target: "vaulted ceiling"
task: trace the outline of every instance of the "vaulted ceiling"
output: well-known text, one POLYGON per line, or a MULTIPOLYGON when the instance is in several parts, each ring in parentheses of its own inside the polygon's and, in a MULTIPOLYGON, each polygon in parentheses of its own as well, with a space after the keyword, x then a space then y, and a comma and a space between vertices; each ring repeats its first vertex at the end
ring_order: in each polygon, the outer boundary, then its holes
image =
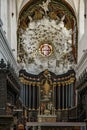
MULTIPOLYGON (((46 69, 50 70, 56 74, 61 74, 66 73, 69 69, 74 68, 75 65, 77 60, 77 26, 76 17, 74 11, 69 4, 60 0, 49 0, 45 1, 37 0, 32 1, 28 2, 25 7, 21 10, 19 18, 18 31, 18 63, 25 69, 30 73, 35 74, 37 74, 46 69)), ((25 0, 22 4, 24 5, 27 1, 28 0, 25 0)))

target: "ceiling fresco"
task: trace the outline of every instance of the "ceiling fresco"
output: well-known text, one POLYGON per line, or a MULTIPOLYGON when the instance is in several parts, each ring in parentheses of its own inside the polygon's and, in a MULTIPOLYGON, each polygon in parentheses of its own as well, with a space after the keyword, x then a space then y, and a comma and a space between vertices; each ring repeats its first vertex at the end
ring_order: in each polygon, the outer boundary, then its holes
POLYGON ((72 66, 72 68, 75 66, 77 58, 77 29, 75 16, 73 14, 63 3, 49 0, 45 1, 37 1, 37 3, 35 4, 33 3, 29 6, 20 14, 18 30, 18 62, 21 66, 23 68, 27 70, 27 72, 34 74, 37 74, 46 69, 55 73, 55 74, 59 74, 66 73, 72 66))

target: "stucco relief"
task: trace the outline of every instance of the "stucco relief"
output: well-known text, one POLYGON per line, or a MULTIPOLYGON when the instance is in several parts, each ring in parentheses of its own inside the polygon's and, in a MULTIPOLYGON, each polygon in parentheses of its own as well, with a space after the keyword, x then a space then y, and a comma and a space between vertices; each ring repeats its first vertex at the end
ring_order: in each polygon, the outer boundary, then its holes
MULTIPOLYGON (((19 31, 18 51, 18 61, 23 67, 23 68, 27 69, 28 72, 37 74, 41 72, 43 70, 48 69, 56 74, 59 73, 59 74, 64 73, 69 70, 71 66, 73 66, 75 62, 74 59, 73 50, 72 45, 75 49, 75 47, 72 42, 72 35, 75 33, 72 27, 72 23, 75 21, 74 17, 66 12, 64 15, 64 10, 66 10, 64 7, 64 9, 58 5, 54 4, 49 0, 45 1, 47 2, 43 2, 37 5, 36 6, 36 7, 30 9, 29 12, 26 12, 26 16, 24 21, 22 16, 21 15, 19 31), (51 52, 49 55, 44 53, 48 53, 48 51, 49 50, 44 51, 43 54, 44 55, 41 55, 40 46, 44 46, 47 45, 50 50, 49 52, 51 52), (53 48, 51 50, 50 46, 53 48), (72 20, 71 24, 70 21, 70 20, 72 20)), ((76 50, 74 49, 75 50, 74 53, 76 53, 76 50)))

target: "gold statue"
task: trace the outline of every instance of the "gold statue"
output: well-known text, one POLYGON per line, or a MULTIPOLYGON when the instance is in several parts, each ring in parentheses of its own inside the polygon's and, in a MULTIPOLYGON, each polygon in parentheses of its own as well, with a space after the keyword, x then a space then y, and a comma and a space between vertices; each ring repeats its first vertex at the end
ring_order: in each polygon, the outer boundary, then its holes
POLYGON ((44 90, 46 95, 48 95, 50 88, 50 84, 49 86, 47 79, 45 83, 43 86, 44 90))

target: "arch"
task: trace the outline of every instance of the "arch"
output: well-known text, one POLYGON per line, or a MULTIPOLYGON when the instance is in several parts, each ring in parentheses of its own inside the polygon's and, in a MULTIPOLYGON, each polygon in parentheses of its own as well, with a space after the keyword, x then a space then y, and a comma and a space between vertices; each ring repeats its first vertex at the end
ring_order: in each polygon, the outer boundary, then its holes
MULTIPOLYGON (((32 0, 23 0, 21 4, 19 12, 19 17, 20 15, 20 11, 21 13, 24 9, 25 8, 30 4, 32 0)), ((61 1, 66 4, 67 4, 68 7, 72 9, 71 10, 74 12, 75 16, 76 14, 74 3, 73 1, 65 0, 67 1, 63 0, 61 1)), ((37 0, 34 1, 37 2, 37 0)))
MULTIPOLYGON (((24 10, 30 6, 30 5, 34 4, 39 1, 41 0, 34 0, 36 1, 32 0, 25 0, 27 1, 23 1, 21 5, 19 13, 19 18, 20 16, 24 10)), ((76 14, 75 9, 73 5, 71 6, 70 2, 68 1, 70 0, 64 1, 66 0, 62 0, 61 3, 66 5, 68 7, 75 17, 76 17, 76 14)), ((59 0, 58 0, 59 2, 61 1, 59 0)), ((55 1, 56 1, 57 0, 55 0, 55 1)), ((72 1, 72 3, 73 3, 73 2, 72 1)))
MULTIPOLYGON (((27 34, 29 36, 29 40, 24 43, 20 42, 21 39, 19 37, 19 42, 17 43, 21 45, 18 47, 22 49, 18 49, 21 50, 18 56, 19 60, 19 61, 17 62, 26 64, 29 63, 29 65, 34 63, 38 61, 36 60, 34 60, 37 54, 40 58, 44 58, 46 59, 47 55, 46 55, 43 57, 38 53, 41 52, 37 50, 39 50, 41 45, 43 44, 44 45, 52 46, 52 51, 51 55, 48 56, 47 60, 51 59, 49 60, 51 60, 52 56, 56 54, 56 56, 57 56, 55 65, 58 70, 59 65, 58 64, 59 61, 57 61, 58 55, 57 51, 58 51, 60 56, 60 52, 58 46, 60 46, 63 48, 65 48, 66 49, 62 51, 64 52, 62 55, 66 53, 67 45, 69 49, 73 51, 71 52, 74 58, 74 61, 72 58, 72 56, 68 55, 68 58, 64 58, 70 61, 71 64, 72 60, 75 64, 77 60, 77 21, 75 12, 71 5, 66 2, 63 0, 62 1, 58 0, 48 0, 44 1, 36 0, 37 1, 31 0, 33 1, 29 1, 21 10, 19 15, 18 34, 18 35, 23 36, 22 34, 24 33, 23 41, 25 36, 26 37, 26 33, 30 33, 29 35, 27 34), (48 32, 49 29, 51 30, 49 32, 51 32, 48 37, 48 33, 44 33, 47 32, 48 32), (30 47, 32 48, 33 46, 31 45, 34 45, 35 51, 34 49, 30 49, 30 47), (58 50, 56 51, 54 52, 56 46, 58 50), (69 40, 68 37, 70 38, 70 41, 68 43, 67 40, 69 40), (44 30, 44 31, 40 33, 40 30, 44 30), (37 37, 35 37, 34 31, 35 32, 37 37), (43 34, 45 35, 43 40, 43 34), (36 41, 32 41, 33 38, 36 41), (49 37, 50 37, 52 38, 51 41, 49 37), (55 38, 53 37, 57 36, 57 38, 55 38), (23 29, 22 33, 21 30, 21 29, 23 29), (56 39, 56 42, 53 40, 56 39), (31 54, 30 51, 30 50, 32 50, 31 54), (61 31, 64 30, 64 32, 61 31), (52 31, 53 28, 53 33, 52 31), (44 25, 44 29, 43 27, 44 25), (39 27, 39 31, 38 29, 39 27), (71 29, 71 33, 70 31, 71 29), (59 36, 59 40, 58 38, 59 36), (63 38, 63 42, 62 40, 63 38), (65 39, 65 43, 64 41, 65 39), (66 37, 68 38, 65 38, 66 37), (23 44, 20 44, 21 43, 23 44), (69 43, 71 44, 68 44, 69 43), (65 46, 62 46, 63 45, 65 46)), ((40 63, 39 65, 42 65, 39 67, 41 67, 44 65, 40 63)), ((49 63, 45 66, 48 66, 49 69, 49 63)), ((33 68, 33 72, 31 73, 34 73, 34 69, 33 68)), ((45 70, 46 68, 43 67, 45 70)), ((61 64, 60 67, 62 67, 61 64)), ((34 68, 36 67, 37 66, 33 67, 34 68)), ((25 38, 26 39, 27 41, 27 38, 25 38)), ((46 61, 48 62, 50 61, 46 61)), ((30 69, 29 71, 31 71, 30 69)), ((68 64, 67 65, 68 67, 68 64)), ((41 69, 40 70, 41 72, 41 69)), ((54 70, 53 71, 54 73, 54 70)), ((55 72, 56 74, 56 71, 55 72)))

